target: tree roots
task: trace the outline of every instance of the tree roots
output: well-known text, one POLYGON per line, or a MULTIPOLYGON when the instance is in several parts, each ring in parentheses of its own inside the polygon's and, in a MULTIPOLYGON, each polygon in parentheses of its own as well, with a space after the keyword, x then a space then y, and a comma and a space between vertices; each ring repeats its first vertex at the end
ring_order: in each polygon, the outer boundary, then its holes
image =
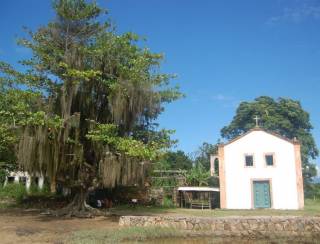
POLYGON ((62 209, 49 211, 48 214, 51 215, 59 217, 68 217, 87 218, 91 218, 99 216, 108 216, 109 214, 109 212, 100 210, 92 207, 89 205, 85 203, 83 205, 80 209, 79 206, 75 205, 72 203, 69 204, 69 205, 63 208, 62 209))

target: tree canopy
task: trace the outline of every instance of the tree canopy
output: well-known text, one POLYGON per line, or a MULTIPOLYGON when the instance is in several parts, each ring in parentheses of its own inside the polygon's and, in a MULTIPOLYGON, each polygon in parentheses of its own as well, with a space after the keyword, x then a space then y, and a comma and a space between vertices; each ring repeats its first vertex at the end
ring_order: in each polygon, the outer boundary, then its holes
POLYGON ((157 166, 159 169, 164 169, 164 170, 168 169, 173 170, 187 170, 191 169, 193 165, 193 161, 190 158, 184 151, 180 150, 176 151, 169 151, 165 153, 158 163, 157 166))
POLYGON ((286 98, 280 98, 276 100, 270 97, 263 96, 257 98, 251 102, 242 102, 236 110, 236 114, 230 124, 222 128, 221 133, 222 137, 229 140, 234 138, 244 133, 253 128, 256 124, 254 120, 254 116, 260 116, 260 126, 266 129, 277 133, 290 139, 294 139, 296 137, 301 143, 301 150, 303 169, 303 174, 306 185, 310 182, 312 177, 316 175, 315 165, 310 161, 317 157, 319 153, 311 131, 313 128, 311 124, 309 114, 302 107, 299 101, 286 98))
MULTIPOLYGON (((170 135, 172 131, 158 130, 154 121, 164 109, 164 104, 178 99, 181 95, 177 87, 171 87, 169 83, 173 75, 161 73, 159 69, 163 56, 152 52, 147 48, 143 48, 139 36, 133 33, 118 34, 115 28, 110 21, 97 21, 105 17, 105 11, 94 2, 88 2, 84 0, 54 0, 53 5, 57 17, 45 26, 40 27, 36 32, 28 30, 29 38, 20 39, 19 44, 31 49, 33 55, 30 59, 20 61, 25 67, 24 73, 3 62, 0 63, 1 95, 10 97, 17 105, 7 110, 6 106, 1 107, 2 125, 6 131, 11 133, 13 127, 17 127, 15 135, 18 141, 17 160, 26 171, 46 175, 53 184, 57 181, 79 193, 75 198, 73 208, 74 212, 86 210, 85 200, 87 189, 101 184, 105 187, 113 187, 120 184, 131 184, 142 177, 144 163, 154 160, 171 145, 170 135)), ((10 137, 5 140, 10 142, 10 137)))
POLYGON ((194 164, 197 165, 201 164, 204 168, 205 170, 209 171, 210 169, 210 155, 216 155, 217 153, 217 145, 204 142, 198 149, 195 153, 194 160, 194 164))

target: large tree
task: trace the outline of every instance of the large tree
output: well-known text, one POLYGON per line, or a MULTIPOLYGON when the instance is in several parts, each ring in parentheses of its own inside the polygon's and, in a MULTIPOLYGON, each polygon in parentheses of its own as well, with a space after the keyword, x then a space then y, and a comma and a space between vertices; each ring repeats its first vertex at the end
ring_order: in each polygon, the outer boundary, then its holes
POLYGON ((319 152, 318 151, 315 141, 311 132, 313 128, 310 122, 310 115, 302 107, 299 101, 285 98, 280 98, 276 100, 270 97, 263 96, 257 98, 251 102, 242 102, 237 109, 236 114, 230 124, 221 129, 221 133, 222 137, 229 140, 234 138, 246 132, 257 125, 254 119, 255 115, 260 117, 260 126, 266 129, 277 133, 290 139, 294 139, 296 137, 301 143, 302 148, 301 149, 303 169, 303 175, 306 187, 310 182, 312 177, 316 176, 316 170, 315 165, 310 161, 317 157, 319 152))
POLYGON ((166 148, 170 147, 170 131, 156 129, 154 121, 163 110, 163 104, 174 100, 180 97, 179 89, 168 87, 171 76, 159 72, 159 66, 163 55, 153 53, 147 48, 141 48, 140 38, 133 33, 118 34, 110 22, 97 21, 103 19, 105 12, 94 3, 83 0, 55 0, 52 5, 56 13, 56 19, 34 32, 28 30, 29 38, 21 39, 18 43, 32 50, 33 58, 20 62, 26 66, 25 72, 19 72, 9 65, 2 63, 0 67, 1 79, 6 82, 5 91, 32 95, 36 102, 22 112, 22 118, 18 112, 14 123, 18 130, 17 134, 19 141, 17 152, 17 160, 23 168, 31 173, 43 174, 49 178, 53 191, 56 182, 72 188, 75 197, 71 204, 61 212, 71 215, 83 214, 90 210, 85 201, 89 189, 101 185, 105 187, 113 187, 117 185, 132 185, 142 178, 146 163, 156 159, 166 148))

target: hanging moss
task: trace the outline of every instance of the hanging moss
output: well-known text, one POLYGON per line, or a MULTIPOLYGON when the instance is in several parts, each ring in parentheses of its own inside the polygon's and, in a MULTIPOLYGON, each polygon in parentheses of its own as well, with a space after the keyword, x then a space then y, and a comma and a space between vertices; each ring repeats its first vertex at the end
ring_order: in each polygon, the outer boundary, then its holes
POLYGON ((99 174, 102 179, 103 185, 104 187, 113 188, 117 186, 132 186, 137 184, 141 184, 146 169, 143 167, 145 167, 140 161, 132 159, 122 155, 115 155, 108 153, 103 160, 102 159, 99 165, 99 174))

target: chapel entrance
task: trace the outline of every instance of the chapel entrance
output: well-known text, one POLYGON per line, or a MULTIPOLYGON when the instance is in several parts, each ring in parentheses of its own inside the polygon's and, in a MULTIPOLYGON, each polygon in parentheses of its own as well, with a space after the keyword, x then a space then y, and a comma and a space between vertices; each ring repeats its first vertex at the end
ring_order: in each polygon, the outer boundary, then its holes
POLYGON ((266 181, 253 181, 253 192, 254 196, 253 198, 254 204, 254 208, 271 208, 271 204, 270 187, 270 183, 267 179, 266 181))

